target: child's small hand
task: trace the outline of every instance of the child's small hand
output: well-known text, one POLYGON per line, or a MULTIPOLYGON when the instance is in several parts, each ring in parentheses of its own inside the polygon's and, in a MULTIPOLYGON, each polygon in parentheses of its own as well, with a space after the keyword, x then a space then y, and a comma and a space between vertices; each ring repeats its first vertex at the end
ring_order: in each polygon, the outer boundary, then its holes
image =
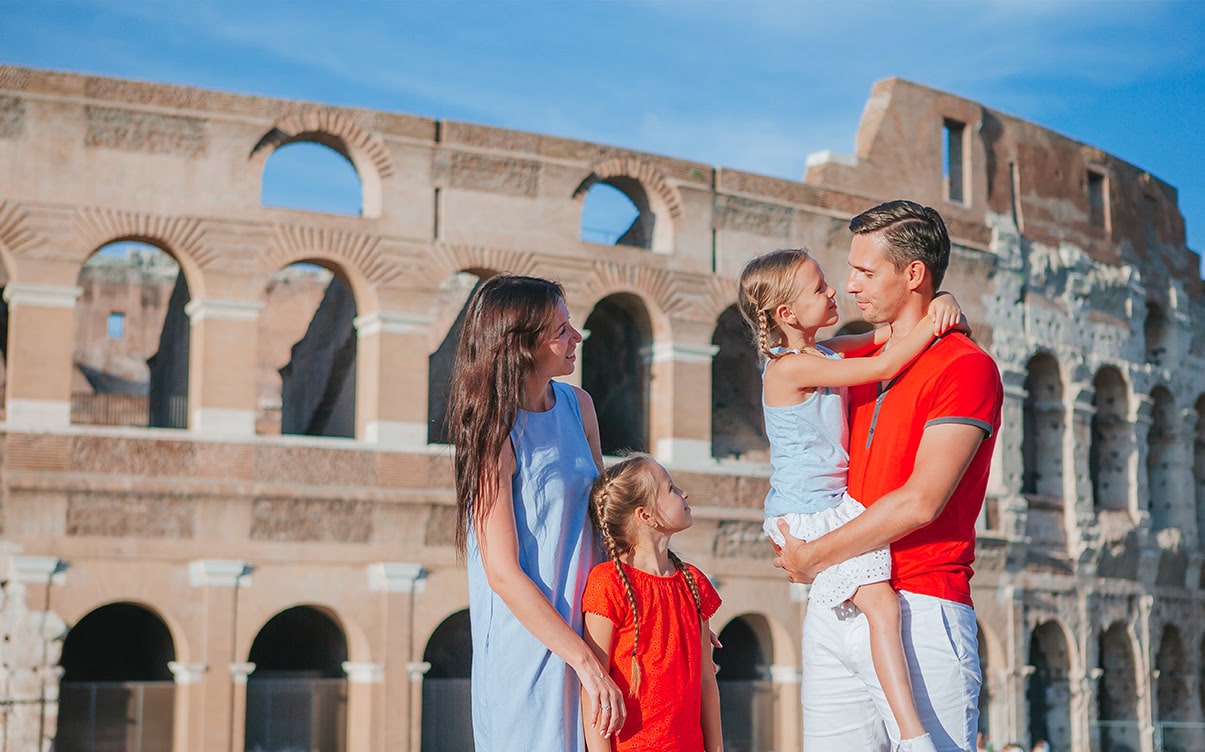
POLYGON ((969 325, 961 309, 953 295, 949 293, 941 293, 936 297, 932 299, 928 310, 928 314, 932 320, 935 336, 940 336, 953 329, 966 334, 970 333, 969 325))

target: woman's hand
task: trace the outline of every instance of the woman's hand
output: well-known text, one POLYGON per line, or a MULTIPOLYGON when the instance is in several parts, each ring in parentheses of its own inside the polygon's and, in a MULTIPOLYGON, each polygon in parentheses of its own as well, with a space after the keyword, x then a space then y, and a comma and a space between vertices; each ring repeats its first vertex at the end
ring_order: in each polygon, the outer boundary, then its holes
POLYGON ((614 634, 614 625, 608 618, 587 611, 584 615, 583 639, 590 648, 593 660, 587 659, 583 665, 576 668, 582 688, 583 719, 588 718, 589 726, 603 738, 608 739, 618 733, 626 719, 626 708, 622 692, 609 675, 610 649, 614 634))

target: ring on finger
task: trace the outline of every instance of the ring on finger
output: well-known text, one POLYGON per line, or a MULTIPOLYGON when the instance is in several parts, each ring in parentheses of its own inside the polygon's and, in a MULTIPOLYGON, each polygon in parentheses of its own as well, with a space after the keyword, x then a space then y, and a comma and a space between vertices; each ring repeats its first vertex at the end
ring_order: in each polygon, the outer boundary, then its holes
POLYGON ((601 705, 600 708, 602 710, 609 710, 611 709, 611 705, 601 705))

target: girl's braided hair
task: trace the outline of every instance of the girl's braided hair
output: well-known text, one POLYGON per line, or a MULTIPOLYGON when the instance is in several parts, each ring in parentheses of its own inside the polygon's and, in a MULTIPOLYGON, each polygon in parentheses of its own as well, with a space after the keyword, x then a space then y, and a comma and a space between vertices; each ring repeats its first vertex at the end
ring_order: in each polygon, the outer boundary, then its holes
POLYGON ((798 296, 796 270, 809 256, 808 249, 797 248, 775 250, 756 257, 747 263, 740 276, 738 298, 739 311, 752 332, 754 343, 761 358, 774 359, 781 356, 774 353, 773 348, 785 345, 786 339, 779 325, 774 319, 772 313, 777 306, 788 303, 798 296))
MULTIPOLYGON (((659 489, 658 478, 653 469, 661 467, 651 456, 637 453, 606 469, 595 479, 591 491, 591 520, 600 532, 609 554, 623 583, 633 615, 635 634, 631 658, 631 695, 637 694, 641 679, 638 651, 640 644, 640 616, 633 586, 621 558, 633 550, 632 536, 633 512, 642 507, 651 509, 659 489)), ((701 598, 698 584, 690 570, 674 552, 669 551, 669 557, 676 569, 683 573, 695 603, 697 617, 702 623, 701 598)))

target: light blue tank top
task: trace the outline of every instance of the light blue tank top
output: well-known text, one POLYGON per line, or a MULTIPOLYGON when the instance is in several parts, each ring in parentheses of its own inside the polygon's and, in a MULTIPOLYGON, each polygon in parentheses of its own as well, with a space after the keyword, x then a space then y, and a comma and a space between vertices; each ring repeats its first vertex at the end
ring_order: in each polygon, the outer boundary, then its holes
MULTIPOLYGON (((849 434, 846 387, 817 389, 801 403, 784 407, 773 407, 763 404, 766 431, 770 444, 771 486, 765 501, 765 516, 770 517, 788 513, 813 513, 834 507, 840 503, 847 489, 849 456, 848 451, 849 434)), ((827 348, 817 347, 827 357, 834 360, 840 356, 827 348)))
MULTIPOLYGON (((581 600, 588 574, 601 557, 587 514, 589 489, 598 472, 584 430, 577 397, 571 386, 553 381, 555 406, 540 414, 520 410, 510 434, 518 465, 512 483, 520 566, 579 635, 582 630, 581 600)), ((578 752, 583 749, 578 678, 573 670, 527 631, 496 593, 489 587, 475 536, 470 528, 467 549, 470 613, 473 649, 471 691, 475 748, 480 752, 578 752)))

